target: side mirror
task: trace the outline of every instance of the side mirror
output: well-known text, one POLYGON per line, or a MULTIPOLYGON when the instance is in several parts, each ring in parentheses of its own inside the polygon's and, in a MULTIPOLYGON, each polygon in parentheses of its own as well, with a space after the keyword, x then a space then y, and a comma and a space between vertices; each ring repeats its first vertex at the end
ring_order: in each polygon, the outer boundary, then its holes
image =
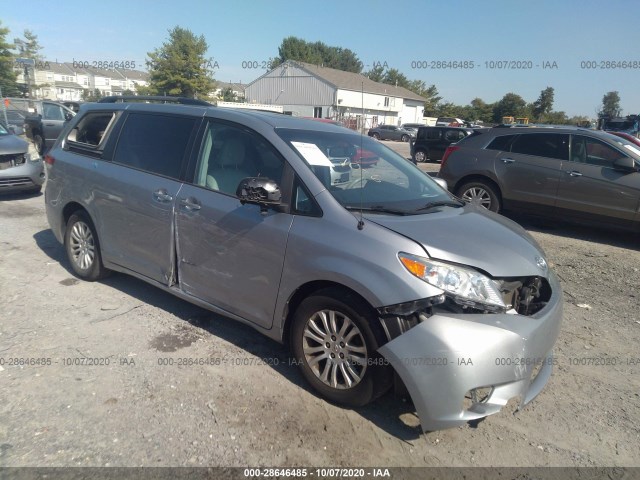
POLYGON ((445 190, 448 190, 448 185, 446 181, 446 180, 443 179, 438 177, 432 177, 433 180, 445 190))
POLYGON ((613 166, 615 170, 627 172, 633 172, 637 171, 634 159, 629 157, 623 157, 614 161, 613 166))
POLYGON ((248 177, 241 180, 235 194, 243 205, 246 203, 259 205, 263 214, 271 207, 280 205, 281 199, 281 190, 276 182, 265 177, 248 177))

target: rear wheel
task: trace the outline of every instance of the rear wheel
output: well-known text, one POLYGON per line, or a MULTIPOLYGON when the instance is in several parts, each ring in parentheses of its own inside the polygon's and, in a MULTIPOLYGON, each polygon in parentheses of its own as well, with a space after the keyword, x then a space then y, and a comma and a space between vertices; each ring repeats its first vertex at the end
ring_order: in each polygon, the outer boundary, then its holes
POLYGON ((401 140, 403 142, 408 142, 409 140, 409 136, 407 135, 402 135, 401 140))
POLYGON ((416 162, 421 163, 426 162, 427 160, 427 153, 423 150, 417 150, 414 155, 416 162))
POLYGON ((377 133, 373 133, 373 135, 372 135, 374 139, 379 140, 380 140, 380 135, 377 133))
POLYGON ((101 256, 98 238, 94 226, 86 212, 82 210, 79 210, 70 216, 66 228, 64 242, 67 256, 75 273, 81 278, 88 281, 96 281, 108 275, 109 271, 103 266, 101 256))
POLYGON ((387 391, 392 384, 392 369, 376 351, 385 340, 375 317, 371 308, 356 296, 334 288, 320 291, 304 300, 294 314, 291 337, 291 347, 304 376, 314 389, 330 401, 353 407, 367 404, 387 391))
POLYGON ((478 205, 494 212, 499 212, 501 207, 499 197, 494 187, 487 182, 478 180, 466 183, 457 189, 456 194, 468 203, 478 205))

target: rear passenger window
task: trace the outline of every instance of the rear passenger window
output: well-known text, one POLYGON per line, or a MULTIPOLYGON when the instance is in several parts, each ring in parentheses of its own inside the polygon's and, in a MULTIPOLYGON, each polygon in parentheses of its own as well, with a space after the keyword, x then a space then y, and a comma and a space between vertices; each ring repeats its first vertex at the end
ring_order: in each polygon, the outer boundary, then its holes
POLYGON ((568 146, 569 136, 566 134, 540 133, 534 134, 521 134, 515 140, 511 148, 511 152, 535 156, 568 160, 568 146))
POLYGON ((432 140, 436 140, 440 139, 441 134, 441 130, 439 129, 431 129, 433 130, 428 130, 426 135, 426 139, 432 140))
POLYGON ((179 178, 182 163, 188 143, 196 121, 196 118, 132 113, 127 118, 120 135, 114 156, 113 162, 128 166, 175 179, 179 178))
POLYGON ((506 135, 504 136, 499 136, 495 138, 487 145, 486 149, 502 151, 509 151, 509 146, 515 135, 506 135))
POLYGON ((106 138, 105 134, 114 122, 116 115, 114 112, 98 112, 85 115, 76 126, 71 131, 67 137, 67 142, 70 149, 77 149, 75 148, 95 150, 101 145, 104 138, 106 138))

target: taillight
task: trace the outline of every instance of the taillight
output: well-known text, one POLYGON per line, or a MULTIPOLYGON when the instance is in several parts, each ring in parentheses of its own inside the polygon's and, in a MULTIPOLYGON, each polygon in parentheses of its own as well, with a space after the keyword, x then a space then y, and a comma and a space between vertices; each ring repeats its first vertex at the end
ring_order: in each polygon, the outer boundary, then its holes
POLYGON ((460 149, 460 147, 459 146, 455 146, 451 145, 453 146, 448 146, 444 153, 443 158, 442 156, 440 168, 442 168, 450 155, 452 153, 455 151, 460 149))
POLYGON ((55 162, 55 158, 51 155, 48 154, 44 156, 44 162, 49 165, 53 165, 55 162))

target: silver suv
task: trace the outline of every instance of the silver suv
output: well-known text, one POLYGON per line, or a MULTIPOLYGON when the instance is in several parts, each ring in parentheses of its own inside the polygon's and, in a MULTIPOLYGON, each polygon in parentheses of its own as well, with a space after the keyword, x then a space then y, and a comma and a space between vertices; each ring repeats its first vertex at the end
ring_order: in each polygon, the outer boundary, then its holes
POLYGON ((88 104, 66 128, 47 157, 46 211, 49 223, 77 276, 89 281, 99 280, 112 270, 132 275, 179 297, 249 325, 275 340, 288 343, 308 383, 325 398, 349 406, 365 405, 388 390, 394 381, 394 371, 408 389, 425 430, 448 428, 498 412, 512 397, 520 397, 522 407, 539 394, 551 375, 552 349, 559 332, 562 314, 562 291, 538 244, 512 221, 456 199, 435 181, 381 143, 340 127, 273 113, 195 105, 140 103, 88 104), (351 171, 348 180, 335 184, 328 170, 333 156, 357 156, 363 149, 377 156, 377 164, 351 171))
POLYGON ((547 128, 496 128, 478 131, 446 149, 439 176, 447 181, 451 190, 466 201, 480 205, 492 211, 513 210, 539 215, 632 229, 640 231, 640 149, 630 141, 604 132, 573 127, 547 128))

